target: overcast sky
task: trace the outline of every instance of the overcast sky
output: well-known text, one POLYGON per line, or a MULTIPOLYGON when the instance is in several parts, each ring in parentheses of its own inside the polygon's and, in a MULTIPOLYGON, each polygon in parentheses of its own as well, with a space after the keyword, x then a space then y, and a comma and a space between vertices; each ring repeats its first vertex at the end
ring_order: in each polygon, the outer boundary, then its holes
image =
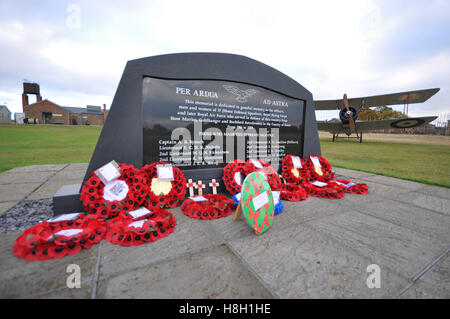
MULTIPOLYGON (((409 105, 410 116, 437 115, 450 118, 450 0, 366 1, 278 1, 233 1, 169 1, 62 1, 0 0, 0 104, 6 104, 13 113, 22 111, 21 95, 23 79, 39 83, 42 97, 64 106, 110 105, 127 60, 160 54, 184 52, 219 52, 241 54, 274 67, 297 81, 313 93, 314 99, 337 99, 345 93, 353 97, 439 87, 440 91, 426 103, 409 105)), ((316 112, 318 120, 337 116, 337 112, 316 112)))

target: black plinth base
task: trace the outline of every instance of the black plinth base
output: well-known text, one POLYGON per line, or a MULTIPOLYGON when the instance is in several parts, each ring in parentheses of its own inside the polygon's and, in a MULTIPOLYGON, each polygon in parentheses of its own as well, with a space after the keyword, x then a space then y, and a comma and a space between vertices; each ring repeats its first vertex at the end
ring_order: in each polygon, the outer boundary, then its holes
POLYGON ((79 191, 82 185, 79 184, 75 184, 71 185, 65 185, 60 188, 55 194, 53 198, 53 212, 54 216, 56 216, 67 213, 83 212, 84 210, 80 199, 80 195, 79 191))

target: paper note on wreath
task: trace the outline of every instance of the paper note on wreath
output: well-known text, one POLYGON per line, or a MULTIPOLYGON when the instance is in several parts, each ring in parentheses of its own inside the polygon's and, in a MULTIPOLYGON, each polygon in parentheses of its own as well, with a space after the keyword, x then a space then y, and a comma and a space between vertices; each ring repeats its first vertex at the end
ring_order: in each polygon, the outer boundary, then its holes
POLYGON ((292 156, 292 159, 293 167, 299 169, 297 168, 302 168, 302 166, 300 158, 297 156, 292 156))
POLYGON ((320 176, 324 175, 323 174, 323 172, 322 167, 318 158, 314 156, 310 156, 312 162, 314 166, 316 173, 320 176))
POLYGON ((80 213, 71 213, 69 214, 64 214, 48 220, 50 222, 57 222, 68 221, 77 219, 80 215, 80 213))
POLYGON ((263 167, 259 160, 253 159, 250 160, 255 167, 259 169, 263 169, 263 167))
POLYGON ((144 207, 142 207, 140 208, 129 212, 129 214, 133 217, 131 218, 136 219, 146 215, 150 213, 151 211, 144 207))
POLYGON ((94 172, 105 185, 117 179, 121 175, 120 172, 120 167, 114 160, 101 167, 94 172))
POLYGON ((55 236, 62 236, 71 237, 80 233, 84 230, 82 229, 66 229, 58 232, 53 235, 49 236, 48 240, 55 236))
POLYGON ((159 180, 166 181, 173 181, 174 179, 173 169, 172 165, 168 164, 161 164, 156 166, 157 172, 157 177, 159 180))
POLYGON ((190 197, 190 199, 196 202, 208 201, 207 200, 205 197, 201 196, 193 196, 195 197, 190 197))

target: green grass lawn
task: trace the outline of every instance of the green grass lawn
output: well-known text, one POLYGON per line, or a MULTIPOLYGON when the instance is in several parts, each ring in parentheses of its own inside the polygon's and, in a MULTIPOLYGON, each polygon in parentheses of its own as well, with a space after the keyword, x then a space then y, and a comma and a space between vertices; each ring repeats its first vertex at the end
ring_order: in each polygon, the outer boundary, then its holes
MULTIPOLYGON (((332 166, 353 169, 442 186, 450 187, 450 147, 445 145, 411 144, 406 143, 366 141, 361 144, 351 141, 341 140, 333 143, 328 139, 321 139, 322 155, 329 160, 332 166)), ((77 163, 89 161, 94 149, 102 128, 98 126, 69 126, 47 125, 0 125, 0 172, 19 166, 40 164, 77 163)))
POLYGON ((38 164, 49 164, 89 162, 102 128, 99 126, 80 126, 46 125, 0 125, 0 172, 19 166, 24 166, 38 164))
POLYGON ((360 144, 352 141, 343 140, 334 142, 327 139, 321 141, 322 155, 329 160, 332 166, 364 171, 404 179, 447 187, 450 187, 450 147, 445 145, 416 144, 389 142, 366 141, 360 144))

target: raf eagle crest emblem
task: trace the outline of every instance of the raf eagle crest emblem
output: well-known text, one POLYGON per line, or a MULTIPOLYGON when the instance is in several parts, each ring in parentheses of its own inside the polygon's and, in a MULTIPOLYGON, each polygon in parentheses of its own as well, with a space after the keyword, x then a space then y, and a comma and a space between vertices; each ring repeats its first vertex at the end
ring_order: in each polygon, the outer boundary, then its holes
POLYGON ((247 98, 252 96, 257 93, 258 93, 258 90, 252 89, 242 90, 235 86, 227 85, 223 85, 223 86, 228 92, 237 96, 236 99, 238 101, 242 103, 247 102, 247 98))

